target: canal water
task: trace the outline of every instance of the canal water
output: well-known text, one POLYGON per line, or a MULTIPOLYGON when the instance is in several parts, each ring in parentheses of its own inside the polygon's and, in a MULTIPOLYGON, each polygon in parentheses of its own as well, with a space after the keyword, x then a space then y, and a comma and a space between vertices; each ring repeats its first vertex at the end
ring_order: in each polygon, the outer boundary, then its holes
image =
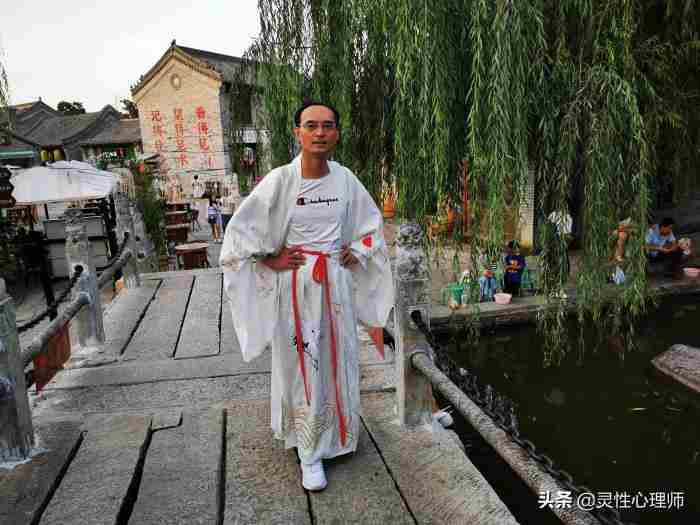
MULTIPOLYGON (((594 325, 584 327, 584 349, 582 354, 577 342, 581 329, 572 321, 570 329, 572 347, 559 367, 543 367, 542 339, 533 324, 499 329, 495 334, 482 336, 478 346, 468 346, 462 333, 441 336, 455 362, 479 376, 482 385, 489 384, 515 402, 521 433, 555 461, 555 465, 572 473, 576 484, 591 488, 600 505, 612 497, 624 519, 641 524, 700 524, 700 394, 694 393, 657 373, 649 363, 652 358, 678 342, 700 348, 700 296, 675 298, 655 308, 637 327, 634 350, 627 350, 617 338, 601 336, 594 325)), ((467 447, 475 442, 475 434, 462 424, 458 429, 467 447)), ((496 479, 503 470, 482 458, 475 458, 487 467, 490 463, 496 479)), ((527 522, 537 523, 536 513, 531 510, 527 522)))

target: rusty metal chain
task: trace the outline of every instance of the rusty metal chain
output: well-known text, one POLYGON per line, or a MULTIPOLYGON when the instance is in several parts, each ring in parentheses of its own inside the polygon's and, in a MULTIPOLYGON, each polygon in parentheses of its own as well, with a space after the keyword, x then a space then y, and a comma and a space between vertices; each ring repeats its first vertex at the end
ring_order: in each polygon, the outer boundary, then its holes
POLYGON ((63 303, 69 296, 74 286, 80 277, 83 271, 83 267, 79 265, 75 267, 75 273, 70 280, 67 289, 63 291, 61 295, 42 312, 23 325, 17 327, 18 335, 34 327, 44 320, 50 314, 56 312, 59 305, 63 303))
MULTIPOLYGON (((571 474, 564 470, 556 467, 552 458, 543 453, 538 452, 535 444, 522 436, 519 430, 517 417, 515 411, 515 403, 508 397, 499 393, 489 384, 482 386, 478 377, 464 368, 457 365, 424 322, 420 313, 416 311, 410 315, 413 321, 425 336, 435 353, 435 365, 447 376, 499 427, 566 490, 570 492, 575 500, 581 493, 594 493, 589 487, 576 484, 571 474)), ((604 525, 636 525, 630 522, 623 522, 618 509, 607 508, 589 510, 604 525)))

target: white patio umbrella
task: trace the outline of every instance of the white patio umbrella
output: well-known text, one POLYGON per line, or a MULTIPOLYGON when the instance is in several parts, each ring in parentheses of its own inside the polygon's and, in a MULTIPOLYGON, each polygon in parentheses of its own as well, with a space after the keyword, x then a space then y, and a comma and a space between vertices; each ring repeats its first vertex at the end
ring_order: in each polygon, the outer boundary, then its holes
POLYGON ((117 190, 119 178, 113 173, 98 169, 87 163, 76 161, 60 161, 44 166, 27 169, 13 175, 11 182, 14 186, 13 196, 16 200, 18 205, 32 205, 102 198, 117 190))

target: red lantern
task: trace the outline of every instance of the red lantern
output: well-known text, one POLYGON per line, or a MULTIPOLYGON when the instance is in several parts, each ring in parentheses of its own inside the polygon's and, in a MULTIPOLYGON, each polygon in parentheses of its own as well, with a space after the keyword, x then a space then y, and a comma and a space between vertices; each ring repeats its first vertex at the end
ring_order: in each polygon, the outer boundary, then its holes
POLYGON ((142 174, 145 172, 145 165, 144 163, 140 163, 138 166, 138 171, 141 175, 142 174))

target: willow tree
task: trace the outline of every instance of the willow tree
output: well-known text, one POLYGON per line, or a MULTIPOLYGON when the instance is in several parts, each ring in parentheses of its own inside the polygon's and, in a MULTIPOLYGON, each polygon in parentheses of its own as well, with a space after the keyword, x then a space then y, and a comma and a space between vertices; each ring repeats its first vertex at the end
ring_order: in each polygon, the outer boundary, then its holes
MULTIPOLYGON (((247 56, 263 89, 259 94, 266 113, 259 125, 271 131, 270 150, 274 164, 289 162, 293 148, 291 114, 305 96, 333 103, 341 112, 341 143, 336 156, 357 173, 377 197, 387 166, 398 187, 398 213, 417 220, 435 214, 443 201, 460 202, 463 160, 468 166, 472 228, 471 253, 498 254, 505 240, 505 216, 517 208, 529 170, 535 172, 538 216, 574 208, 577 222, 582 224, 583 267, 577 276, 579 318, 601 320, 604 283, 608 274, 610 232, 622 218, 631 217, 643 231, 655 191, 670 181, 681 199, 694 188, 700 150, 698 39, 700 7, 695 0, 665 0, 597 2, 592 0, 373 0, 259 0, 261 34, 247 56)), ((546 360, 557 360, 563 350, 562 263, 545 256, 545 295, 551 307, 540 321, 548 340, 546 360)), ((612 307, 614 312, 635 315, 643 310, 646 292, 642 235, 631 238, 628 279, 612 307)), ((564 252, 563 241, 548 228, 541 228, 540 244, 545 255, 564 252)))
MULTIPOLYGON (((7 74, 4 66, 4 62, 0 60, 0 125, 6 124, 9 116, 6 112, 6 109, 9 104, 9 88, 7 74)), ((0 59, 3 58, 2 51, 0 48, 0 59)))

